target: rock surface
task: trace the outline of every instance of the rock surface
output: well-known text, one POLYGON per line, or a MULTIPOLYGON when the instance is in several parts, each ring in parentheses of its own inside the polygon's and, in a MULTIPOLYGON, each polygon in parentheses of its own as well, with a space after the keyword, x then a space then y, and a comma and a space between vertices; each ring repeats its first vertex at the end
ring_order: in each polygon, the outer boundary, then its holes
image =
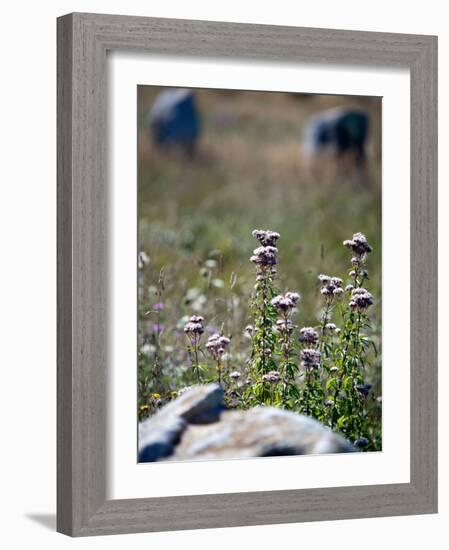
POLYGON ((251 457, 350 452, 355 449, 343 438, 312 418, 276 408, 260 406, 247 410, 225 410, 222 390, 218 385, 210 384, 192 388, 160 410, 156 415, 139 424, 139 462, 149 462, 163 459, 174 460, 191 460, 241 458, 251 457))
POLYGON ((207 422, 217 422, 224 407, 223 398, 223 392, 220 386, 213 384, 197 386, 187 391, 179 397, 165 406, 155 415, 139 424, 139 462, 152 462, 172 455, 183 433, 189 425, 201 424, 207 422))

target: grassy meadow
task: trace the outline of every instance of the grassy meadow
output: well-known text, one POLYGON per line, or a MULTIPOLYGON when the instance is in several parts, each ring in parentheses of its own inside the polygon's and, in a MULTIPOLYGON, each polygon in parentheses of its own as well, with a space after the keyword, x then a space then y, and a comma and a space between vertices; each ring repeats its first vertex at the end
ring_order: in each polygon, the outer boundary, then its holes
MULTIPOLYGON (((363 364, 363 382, 372 386, 361 407, 370 421, 366 426, 367 450, 380 450, 381 444, 381 182, 380 141, 381 101, 377 98, 208 90, 197 90, 197 103, 201 116, 202 132, 196 156, 190 159, 178 151, 160 151, 152 142, 145 124, 146 115, 161 87, 138 87, 138 175, 139 249, 143 254, 139 272, 139 419, 145 419, 185 387, 197 382, 192 373, 192 360, 183 328, 191 315, 204 316, 204 327, 199 354, 203 382, 216 380, 216 364, 203 345, 213 333, 220 332, 232 340, 223 356, 223 382, 230 407, 248 407, 255 403, 245 397, 246 388, 256 383, 251 367, 252 340, 245 327, 254 322, 254 309, 251 305, 254 294, 256 271, 249 258, 259 245, 252 235, 253 229, 268 229, 278 232, 278 261, 275 285, 279 292, 294 291, 302 296, 292 315, 295 328, 320 326, 324 306, 317 275, 322 273, 343 278, 345 285, 350 283, 351 253, 341 243, 361 231, 374 249, 365 262, 370 277, 363 283, 372 295, 374 303, 366 314, 366 322, 362 329, 367 342, 363 364), (361 173, 348 167, 337 167, 333 159, 323 159, 311 166, 301 147, 302 131, 308 118, 319 111, 338 106, 355 106, 363 109, 371 115, 367 165, 361 173), (238 372, 240 377, 228 378, 232 372, 238 372)), ((328 319, 343 330, 346 322, 344 307, 335 304, 328 319)), ((334 391, 323 380, 324 398, 334 391)), ((344 422, 332 427, 346 433, 344 422)), ((334 356, 328 356, 328 371, 334 356)), ((290 409, 298 411, 292 400, 290 409)), ((274 406, 283 406, 274 399, 274 406)), ((299 347, 294 354, 299 358, 299 347)))

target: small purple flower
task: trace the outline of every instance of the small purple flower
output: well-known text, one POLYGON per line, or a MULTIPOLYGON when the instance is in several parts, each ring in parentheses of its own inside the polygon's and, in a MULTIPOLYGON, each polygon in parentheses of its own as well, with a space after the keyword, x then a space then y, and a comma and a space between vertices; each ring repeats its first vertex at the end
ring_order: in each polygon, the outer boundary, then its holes
POLYGON ((259 241, 262 246, 275 246, 276 242, 280 238, 280 234, 276 232, 269 230, 254 230, 252 233, 253 237, 254 237, 259 241))
POLYGON ((150 261, 150 259, 148 255, 143 251, 140 251, 138 255, 138 267, 139 269, 143 269, 150 261))
POLYGON ((300 298, 299 294, 294 292, 288 292, 284 295, 279 295, 271 300, 271 304, 280 312, 286 315, 295 307, 300 298))
POLYGON ((271 371, 266 374, 263 375, 262 378, 264 382, 275 383, 279 382, 280 380, 280 376, 278 372, 276 371, 271 371))
POLYGON ((351 295, 351 300, 348 305, 354 310, 356 310, 359 312, 364 312, 370 306, 374 303, 372 295, 364 288, 353 288, 351 295))
POLYGON ((321 353, 317 350, 312 348, 306 348, 301 351, 301 357, 303 365, 310 368, 316 368, 320 366, 321 353))
POLYGON ((163 324, 155 323, 154 325, 153 323, 152 329, 153 333, 158 334, 162 333, 164 329, 164 325, 163 324))
POLYGON ((317 343, 318 339, 318 332, 312 327, 304 327, 300 329, 300 334, 299 339, 301 342, 310 344, 314 345, 317 343))
POLYGON ((219 333, 216 333, 209 337, 205 346, 206 348, 217 361, 225 352, 226 347, 230 344, 230 339, 227 337, 219 333))
POLYGON ((244 330, 244 331, 250 335, 252 335, 253 331, 254 331, 254 327, 251 325, 247 325, 244 330))
POLYGON ((156 311, 162 311, 165 307, 164 303, 163 302, 159 302, 153 305, 153 310, 156 311))
POLYGON ((343 245, 351 249, 354 254, 360 258, 366 257, 366 254, 372 252, 373 248, 368 242, 365 235, 359 232, 353 235, 352 239, 343 241, 343 245))
POLYGON ((273 246, 260 246, 253 251, 253 255, 250 257, 250 261, 256 264, 264 266, 274 266, 277 262, 277 257, 278 249, 273 246))
POLYGON ((196 340, 196 337, 201 335, 204 331, 203 323, 204 319, 202 316, 192 315, 189 320, 184 326, 184 333, 190 338, 194 337, 196 340))
POLYGON ((320 292, 328 303, 332 302, 333 299, 341 296, 344 292, 343 287, 342 289, 343 281, 341 278, 328 276, 329 275, 319 274, 318 278, 321 284, 321 288, 320 292))
POLYGON ((293 330, 293 324, 291 320, 289 319, 280 319, 276 321, 276 328, 277 328, 279 332, 284 333, 290 334, 293 330))

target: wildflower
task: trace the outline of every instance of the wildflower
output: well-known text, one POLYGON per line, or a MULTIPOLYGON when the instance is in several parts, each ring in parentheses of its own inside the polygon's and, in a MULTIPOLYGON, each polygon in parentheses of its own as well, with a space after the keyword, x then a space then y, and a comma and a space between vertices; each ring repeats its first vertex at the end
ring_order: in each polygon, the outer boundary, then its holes
POLYGON ((156 349, 157 348, 153 345, 148 343, 144 343, 140 349, 140 352, 145 355, 149 357, 150 357, 155 353, 156 349))
POLYGON ((153 310, 156 311, 162 311, 165 307, 164 303, 160 302, 157 303, 153 305, 153 310))
POLYGON ((231 372, 230 375, 229 375, 231 379, 236 380, 240 378, 241 374, 239 371, 235 371, 231 372))
POLYGON ((334 405, 334 401, 330 399, 326 400, 325 399, 324 404, 325 406, 329 407, 334 405))
POLYGON ((149 406, 147 405, 141 405, 139 408, 140 412, 144 412, 148 410, 149 408, 149 406))
POLYGON ((194 311, 198 311, 198 312, 202 311, 206 304, 207 300, 206 296, 204 294, 200 294, 190 305, 190 306, 194 311))
POLYGON ((322 274, 321 273, 318 277, 319 281, 324 285, 328 284, 330 282, 331 278, 330 276, 322 274))
POLYGON ((212 259, 207 259, 204 264, 207 268, 212 269, 214 269, 218 264, 216 260, 212 259))
POLYGON ((331 367, 329 371, 331 373, 337 373, 339 371, 338 367, 334 366, 335 367, 331 367))
POLYGON ((192 315, 189 320, 184 326, 184 332, 188 335, 201 335, 204 331, 203 323, 204 319, 202 316, 192 315))
POLYGON ((251 325, 247 325, 244 330, 244 332, 250 335, 252 335, 253 331, 254 331, 254 327, 251 325))
POLYGON ((271 371, 262 376, 263 381, 271 383, 276 383, 280 381, 280 376, 278 372, 276 371, 271 371))
POLYGON ((280 238, 280 234, 276 232, 269 230, 254 230, 252 233, 253 237, 254 237, 260 242, 262 246, 275 246, 276 242, 280 238))
POLYGON ((140 251, 138 257, 138 267, 139 269, 143 269, 145 265, 146 265, 150 262, 150 258, 149 257, 144 251, 140 251))
POLYGON ((195 315, 194 315, 190 317, 190 321, 194 323, 202 323, 204 321, 204 317, 195 315))
POLYGON ((162 396, 158 393, 152 393, 151 396, 154 399, 158 399, 162 396))
POLYGON ((186 305, 189 305, 201 295, 202 293, 201 289, 196 287, 193 287, 188 289, 185 296, 184 301, 186 305))
POLYGON ((250 261, 256 264, 264 266, 271 266, 277 264, 277 257, 278 249, 273 246, 270 245, 266 246, 261 246, 257 248, 253 251, 253 255, 250 257, 250 261))
POLYGON ((321 284, 321 294, 325 297, 326 301, 331 302, 335 298, 341 296, 344 292, 342 287, 343 281, 340 277, 332 277, 327 275, 319 274, 318 278, 321 284))
POLYGON ((351 295, 351 300, 348 305, 354 310, 361 312, 365 311, 368 307, 374 303, 372 295, 364 288, 353 288, 351 295))
POLYGON ((343 245, 351 249, 354 254, 360 258, 366 257, 366 254, 372 252, 373 248, 368 242, 364 234, 358 232, 353 235, 352 239, 343 241, 343 245))
MULTIPOLYGON (((276 346, 276 339, 278 335, 275 331, 273 325, 276 321, 275 309, 270 305, 270 301, 275 296, 276 291, 273 285, 274 267, 277 263, 278 250, 275 245, 279 237, 278 233, 268 230, 260 230, 256 229, 252 233, 261 245, 253 251, 250 261, 256 264, 256 281, 252 303, 254 314, 254 329, 258 338, 252 338, 252 353, 250 361, 254 370, 264 374, 275 364, 272 355, 276 346)), ((253 329, 251 332, 247 331, 247 335, 253 335, 253 329)), ((293 303, 294 299, 290 298, 289 305, 293 303)))
POLYGON ((331 332, 335 331, 337 327, 336 326, 334 323, 327 323, 325 326, 326 329, 331 332))
MULTIPOLYGON (((354 287, 352 284, 349 284, 345 287, 345 291, 348 292, 352 292, 352 291, 354 287)), ((355 275, 355 272, 354 273, 355 275)))
POLYGON ((164 331, 164 326, 163 324, 155 323, 152 327, 152 332, 155 334, 159 334, 164 331))
POLYGON ((189 343, 187 350, 191 360, 193 373, 195 373, 197 378, 198 383, 201 381, 200 376, 199 360, 198 353, 200 350, 199 346, 201 337, 204 331, 203 323, 204 319, 202 316, 193 315, 184 326, 184 332, 188 339, 189 343))
POLYGON ((311 348, 306 348, 301 351, 301 356, 302 362, 304 366, 310 368, 319 367, 320 364, 321 354, 318 350, 311 348))
POLYGON ((226 347, 230 344, 230 339, 226 337, 219 333, 216 333, 209 337, 205 346, 206 348, 217 361, 224 353, 226 347))
POLYGON ((299 340, 302 342, 314 345, 317 343, 318 339, 318 333, 314 328, 310 327, 304 327, 300 329, 300 333, 299 340))
POLYGON ((277 309, 285 315, 289 313, 296 305, 300 298, 299 294, 292 292, 288 292, 284 295, 279 295, 272 299, 271 304, 277 309))
POLYGON ((282 333, 291 333, 293 330, 293 324, 291 320, 289 319, 278 319, 276 323, 276 328, 282 333))
POLYGON ((292 301, 295 306, 300 299, 300 295, 298 293, 294 292, 286 292, 285 297, 292 301))

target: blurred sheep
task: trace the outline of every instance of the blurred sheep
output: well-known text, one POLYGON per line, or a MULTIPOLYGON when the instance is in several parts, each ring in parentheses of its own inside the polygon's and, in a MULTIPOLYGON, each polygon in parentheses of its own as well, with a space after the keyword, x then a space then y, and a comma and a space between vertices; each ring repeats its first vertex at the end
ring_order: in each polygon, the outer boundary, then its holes
POLYGON ((170 149, 174 147, 181 149, 186 154, 191 157, 195 155, 198 139, 200 135, 200 125, 199 116, 194 93, 190 90, 182 89, 171 89, 161 93, 157 96, 149 113, 147 119, 147 126, 151 137, 156 145, 163 149, 170 149))
POLYGON ((352 109, 337 108, 317 113, 307 124, 304 135, 305 150, 310 160, 321 158, 325 153, 339 163, 343 161, 349 161, 359 168, 364 166, 366 158, 366 146, 369 124, 368 115, 364 111, 352 109))

